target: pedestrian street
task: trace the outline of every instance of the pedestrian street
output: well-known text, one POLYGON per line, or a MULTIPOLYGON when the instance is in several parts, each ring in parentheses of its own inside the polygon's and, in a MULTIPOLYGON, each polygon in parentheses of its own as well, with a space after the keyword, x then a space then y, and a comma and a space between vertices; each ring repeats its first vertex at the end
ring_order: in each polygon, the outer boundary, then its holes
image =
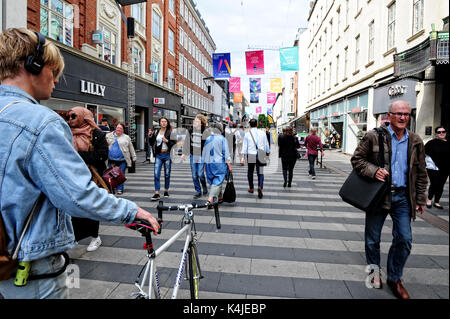
MULTIPOLYGON (((364 213, 346 204, 339 198, 338 191, 346 177, 329 167, 339 162, 329 157, 330 165, 325 164, 330 151, 325 151, 324 168, 317 167, 317 179, 312 181, 308 174, 308 161, 297 160, 292 188, 284 188, 280 164, 276 171, 265 175, 263 199, 258 199, 257 194, 248 194, 247 167, 233 164, 234 183, 237 193, 236 203, 220 205, 221 230, 216 230, 213 210, 197 210, 195 220, 202 273, 204 277, 200 282, 200 299, 289 298, 328 299, 336 298, 375 299, 395 299, 386 285, 381 289, 370 289, 366 287, 366 266, 364 250, 364 213)), ((80 288, 70 289, 70 298, 102 299, 131 298, 130 293, 135 292, 134 281, 147 259, 146 252, 142 247, 144 240, 139 234, 120 225, 101 222, 100 235, 103 243, 97 251, 85 252, 90 239, 85 239, 68 253, 80 270, 80 288)), ((412 298, 429 299, 449 298, 449 237, 447 233, 418 218, 413 224, 413 247, 402 278, 412 298)), ((143 163, 144 155, 141 151, 138 156, 136 173, 127 175, 123 197, 134 201, 155 215, 157 202, 149 201, 153 193, 153 164, 143 163)), ((189 163, 173 163, 169 193, 170 198, 162 198, 165 205, 191 202, 194 192, 189 163)), ((179 240, 157 259, 159 280, 164 298, 170 298, 178 267, 184 241, 179 240)), ((182 212, 165 212, 162 234, 158 235, 154 241, 156 249, 181 228, 182 212)), ((384 269, 391 240, 392 222, 388 216, 382 233, 381 258, 384 269)), ((188 282, 184 280, 178 298, 189 298, 188 282)), ((448 202, 443 201, 446 211, 448 217, 448 202)), ((448 186, 443 198, 448 197, 448 186)))

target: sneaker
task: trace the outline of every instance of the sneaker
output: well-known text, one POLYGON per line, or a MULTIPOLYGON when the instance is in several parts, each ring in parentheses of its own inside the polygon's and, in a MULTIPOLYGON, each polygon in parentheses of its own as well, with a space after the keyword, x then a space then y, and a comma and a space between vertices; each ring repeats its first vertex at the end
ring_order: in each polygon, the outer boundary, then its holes
POLYGON ((169 195, 168 191, 165 191, 164 193, 164 197, 167 197, 165 198, 169 197, 169 195))
POLYGON ((193 195, 193 199, 198 199, 203 195, 201 193, 197 193, 193 195))
POLYGON ((311 177, 313 181, 314 180, 316 179, 316 176, 313 176, 311 177))
POLYGON ((371 287, 377 289, 381 289, 382 287, 382 283, 381 272, 378 271, 378 274, 375 275, 375 270, 373 270, 370 272, 371 278, 370 283, 371 287))
POLYGON ((98 249, 102 243, 100 237, 96 237, 98 238, 93 238, 90 243, 86 250, 89 252, 90 252, 94 251, 98 249))
POLYGON ((152 198, 151 199, 152 201, 156 201, 160 199, 161 198, 159 194, 154 194, 152 198))

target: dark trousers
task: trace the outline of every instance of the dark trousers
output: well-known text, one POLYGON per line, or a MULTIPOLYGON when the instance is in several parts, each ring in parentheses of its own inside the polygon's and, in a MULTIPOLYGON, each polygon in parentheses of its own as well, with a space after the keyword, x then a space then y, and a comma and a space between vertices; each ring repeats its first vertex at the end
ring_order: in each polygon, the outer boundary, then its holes
POLYGON ((315 162, 317 158, 317 155, 314 155, 308 154, 309 168, 309 174, 313 176, 315 176, 315 167, 314 169, 315 162))
POLYGON ((282 159, 281 161, 282 165, 282 169, 283 173, 284 183, 288 183, 290 184, 292 183, 293 175, 293 171, 296 163, 296 159, 292 160, 290 159, 284 160, 282 159))
POLYGON ((258 185, 262 190, 263 186, 264 179, 264 175, 262 172, 262 167, 261 167, 256 163, 248 163, 248 172, 247 174, 249 186, 250 189, 254 189, 253 175, 256 166, 256 170, 258 178, 258 185))
POLYGON ((428 176, 430 180, 430 184, 428 192, 428 200, 432 200, 434 195, 434 202, 438 204, 442 195, 444 186, 446 181, 448 177, 448 174, 438 170, 435 170, 427 169, 428 176))

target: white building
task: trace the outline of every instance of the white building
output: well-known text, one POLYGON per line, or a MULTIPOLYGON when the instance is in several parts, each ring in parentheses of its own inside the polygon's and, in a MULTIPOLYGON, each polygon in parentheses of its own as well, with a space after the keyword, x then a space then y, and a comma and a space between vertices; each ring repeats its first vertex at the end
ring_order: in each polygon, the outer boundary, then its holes
POLYGON ((398 99, 406 100, 412 108, 411 128, 426 140, 431 137, 430 129, 441 124, 448 124, 448 95, 443 75, 448 70, 448 17, 449 5, 445 0, 317 0, 312 2, 308 25, 307 36, 300 37, 299 46, 300 56, 307 54, 307 67, 300 70, 299 77, 299 93, 307 96, 299 98, 300 110, 304 108, 309 115, 311 127, 317 127, 323 138, 334 129, 342 136, 343 152, 352 153, 365 132, 385 121, 388 105, 398 99), (442 50, 447 50, 440 62, 446 64, 435 65, 433 53, 438 44, 442 50), (441 41, 430 41, 430 35, 440 35, 441 41), (447 28, 447 32, 432 33, 434 27, 437 32, 447 28))

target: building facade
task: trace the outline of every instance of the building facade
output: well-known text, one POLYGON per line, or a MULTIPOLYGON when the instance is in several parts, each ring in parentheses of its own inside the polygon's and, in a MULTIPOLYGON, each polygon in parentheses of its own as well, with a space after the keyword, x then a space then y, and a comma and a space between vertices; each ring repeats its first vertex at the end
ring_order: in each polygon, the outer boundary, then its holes
MULTIPOLYGON (((406 100, 413 109, 410 128, 426 140, 432 137, 427 127, 448 124, 443 111, 448 105, 441 93, 445 84, 434 75, 442 73, 446 67, 444 64, 436 66, 425 56, 421 56, 422 62, 411 72, 397 72, 395 66, 400 64, 393 62, 404 52, 416 51, 425 46, 433 31, 448 28, 448 2, 439 0, 434 1, 414 0, 312 0, 308 24, 307 36, 301 37, 300 56, 307 55, 307 67, 301 69, 299 73, 300 82, 299 93, 307 95, 304 109, 310 119, 310 127, 317 127, 323 140, 335 131, 340 137, 344 153, 353 152, 364 133, 385 121, 389 104, 396 100, 406 100)), ((426 52, 430 52, 433 46, 428 45, 426 52)), ((448 62, 448 41, 447 43, 447 64, 448 62)))

